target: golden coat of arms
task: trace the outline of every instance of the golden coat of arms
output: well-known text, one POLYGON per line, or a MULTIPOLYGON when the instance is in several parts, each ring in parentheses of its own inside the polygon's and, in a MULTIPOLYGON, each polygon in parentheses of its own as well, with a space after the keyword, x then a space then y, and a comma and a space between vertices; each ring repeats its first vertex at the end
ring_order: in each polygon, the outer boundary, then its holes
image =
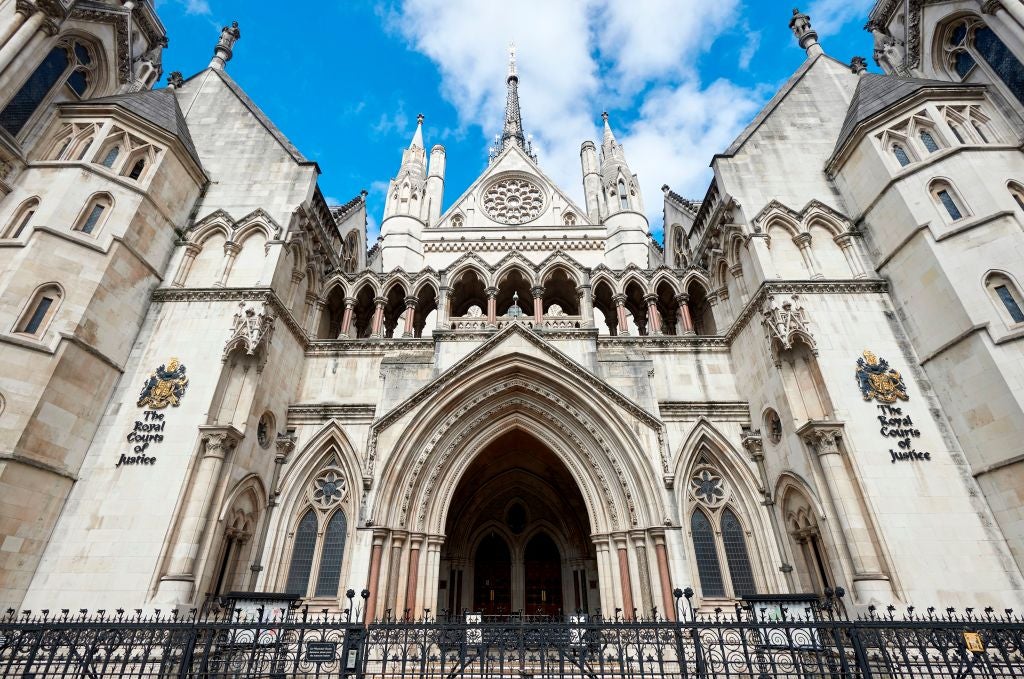
POLYGON ((149 376, 141 392, 137 405, 154 409, 162 409, 169 405, 177 407, 188 385, 188 379, 185 375, 186 368, 173 356, 166 364, 159 367, 149 376))
POLYGON ((890 404, 898 400, 908 400, 907 388, 901 375, 897 370, 891 368, 885 359, 879 357, 869 350, 865 350, 862 358, 857 359, 856 377, 864 399, 868 401, 873 398, 881 403, 890 404))

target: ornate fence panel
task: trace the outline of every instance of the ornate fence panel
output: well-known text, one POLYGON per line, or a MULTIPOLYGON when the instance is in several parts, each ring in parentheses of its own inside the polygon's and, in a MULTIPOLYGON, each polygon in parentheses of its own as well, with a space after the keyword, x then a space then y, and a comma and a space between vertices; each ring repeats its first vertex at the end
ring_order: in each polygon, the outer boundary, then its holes
POLYGON ((751 607, 726 614, 692 615, 680 622, 661 619, 611 620, 598 617, 532 618, 463 616, 443 619, 378 621, 365 626, 347 616, 301 610, 254 616, 159 616, 89 613, 32 616, 11 611, 0 617, 0 677, 80 679, 137 678, 199 679, 366 678, 478 679, 516 677, 734 679, 928 679, 1024 678, 1024 622, 1008 610, 998 617, 988 608, 983 615, 908 611, 897 617, 894 609, 851 620, 808 609, 798 616, 751 607))

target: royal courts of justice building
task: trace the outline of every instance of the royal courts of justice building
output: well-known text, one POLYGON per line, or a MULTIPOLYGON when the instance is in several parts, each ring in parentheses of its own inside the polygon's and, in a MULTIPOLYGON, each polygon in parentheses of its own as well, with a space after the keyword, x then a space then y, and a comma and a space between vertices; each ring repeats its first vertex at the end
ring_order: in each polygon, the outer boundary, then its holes
POLYGON ((332 206, 318 187, 319 167, 289 141, 230 75, 230 60, 245 45, 237 22, 211 34, 212 62, 196 74, 170 73, 160 89, 165 30, 150 0, 7 0, 0 4, 0 608, 194 608, 230 591, 280 592, 317 608, 344 609, 346 589, 367 590, 366 618, 465 609, 495 615, 590 610, 674 614, 673 588, 692 587, 701 610, 725 607, 753 594, 847 592, 846 605, 1024 606, 1024 5, 1018 0, 878 0, 866 18, 882 75, 829 57, 805 13, 783 13, 806 59, 728 148, 710 159, 714 177, 702 196, 644 195, 606 114, 601 140, 580 140, 581 203, 549 178, 525 134, 514 58, 509 64, 504 125, 481 175, 468 186, 445 186, 446 151, 415 127, 388 186, 379 239, 368 244, 366 193, 332 206), (650 201, 663 205, 664 244, 650 234, 650 201))

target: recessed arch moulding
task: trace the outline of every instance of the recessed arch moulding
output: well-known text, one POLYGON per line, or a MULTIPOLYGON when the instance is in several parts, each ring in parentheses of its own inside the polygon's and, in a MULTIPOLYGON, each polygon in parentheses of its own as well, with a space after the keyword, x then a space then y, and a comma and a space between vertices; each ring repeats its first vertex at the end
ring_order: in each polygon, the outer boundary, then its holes
POLYGON ((662 612, 671 595, 661 584, 672 577, 657 570, 669 566, 665 537, 672 501, 665 482, 668 465, 663 448, 663 426, 647 412, 587 373, 582 376, 547 356, 534 355, 527 349, 480 361, 469 360, 445 373, 382 417, 370 431, 364 469, 363 519, 375 532, 370 568, 371 607, 374 613, 438 611, 446 606, 438 598, 440 553, 446 537, 444 528, 459 518, 447 516, 452 497, 471 464, 496 440, 519 429, 537 441, 563 465, 582 496, 596 553, 600 586, 599 605, 606 613, 618 608, 648 613, 656 605, 662 612))

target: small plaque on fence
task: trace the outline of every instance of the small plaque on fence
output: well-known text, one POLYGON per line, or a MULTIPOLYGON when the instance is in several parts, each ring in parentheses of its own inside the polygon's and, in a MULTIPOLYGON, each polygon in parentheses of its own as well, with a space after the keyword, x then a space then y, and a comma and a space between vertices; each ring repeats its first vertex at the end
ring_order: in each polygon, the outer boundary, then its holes
POLYGON ((979 632, 973 632, 965 631, 963 634, 967 650, 974 653, 982 653, 985 651, 985 647, 979 632))
POLYGON ((334 642, 306 642, 306 661, 315 663, 334 662, 337 658, 337 644, 334 642))
POLYGON ((482 620, 482 614, 476 613, 467 613, 465 617, 466 625, 466 645, 473 645, 482 644, 483 637, 481 628, 476 626, 481 624, 482 620))

